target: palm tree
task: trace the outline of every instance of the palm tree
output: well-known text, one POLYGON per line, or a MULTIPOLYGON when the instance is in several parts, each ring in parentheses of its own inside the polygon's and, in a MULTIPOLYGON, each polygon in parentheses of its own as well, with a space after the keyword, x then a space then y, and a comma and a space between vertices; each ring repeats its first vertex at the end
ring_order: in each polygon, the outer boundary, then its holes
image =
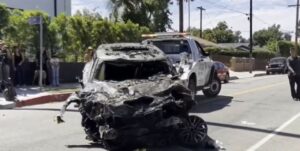
POLYGON ((115 20, 116 21, 124 21, 126 22, 130 20, 131 21, 140 25, 141 26, 145 26, 150 28, 150 30, 155 31, 164 31, 168 28, 170 28, 171 22, 169 18, 170 13, 168 7, 169 3, 171 0, 121 0, 110 0, 111 10, 112 11, 111 18, 115 20))

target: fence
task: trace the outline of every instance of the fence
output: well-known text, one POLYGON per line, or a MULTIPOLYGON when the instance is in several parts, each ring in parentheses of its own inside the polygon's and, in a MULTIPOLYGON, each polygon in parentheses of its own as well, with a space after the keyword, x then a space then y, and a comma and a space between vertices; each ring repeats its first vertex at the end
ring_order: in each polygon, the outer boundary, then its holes
MULTIPOLYGON (((243 58, 237 58, 237 60, 233 62, 231 61, 233 57, 230 56, 214 55, 210 57, 215 61, 219 61, 223 63, 227 66, 231 68, 232 70, 237 71, 247 71, 248 67, 246 66, 250 65, 246 63, 249 62, 247 58, 241 59, 243 58), (236 69, 236 65, 240 67, 238 67, 236 69)), ((265 66, 267 65, 268 61, 268 59, 264 59, 256 58, 255 59, 253 67, 253 70, 265 70, 265 66)))
MULTIPOLYGON (((72 83, 77 82, 76 77, 82 77, 82 72, 84 65, 84 63, 60 63, 60 83, 72 83)), ((27 62, 23 64, 24 77, 24 81, 26 85, 31 85, 33 81, 34 73, 36 66, 35 68, 35 63, 29 62, 27 62)), ((47 77, 47 82, 49 85, 49 79, 51 79, 51 72, 48 72, 47 77)), ((38 79, 35 83, 36 85, 37 83, 38 79)), ((12 76, 14 76, 13 74, 12 76)))

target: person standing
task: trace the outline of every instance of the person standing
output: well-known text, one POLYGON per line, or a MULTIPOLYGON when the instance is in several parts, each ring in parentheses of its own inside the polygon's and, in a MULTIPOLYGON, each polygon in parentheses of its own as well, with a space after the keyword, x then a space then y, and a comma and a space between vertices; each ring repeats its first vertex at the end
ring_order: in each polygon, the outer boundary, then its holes
MULTIPOLYGON (((42 72, 46 74, 42 76, 45 77, 46 77, 47 84, 51 83, 51 79, 49 75, 49 61, 50 59, 48 54, 47 49, 44 49, 42 55, 42 72)), ((41 63, 40 56, 40 51, 38 51, 36 55, 37 70, 39 71, 40 69, 40 61, 41 63)))
POLYGON ((13 57, 13 66, 15 70, 16 80, 16 85, 23 85, 24 83, 23 77, 24 77, 23 71, 23 67, 22 67, 25 60, 24 53, 23 55, 22 49, 21 51, 18 47, 15 52, 12 57, 13 57))
POLYGON ((92 47, 91 46, 89 47, 88 48, 85 53, 84 56, 84 62, 88 62, 92 60, 94 53, 94 51, 92 47))
POLYGON ((300 63, 299 58, 296 53, 294 49, 291 49, 290 51, 290 55, 287 59, 288 75, 290 87, 291 95, 294 100, 297 101, 300 99, 300 63), (297 88, 294 87, 297 86, 297 88))
POLYGON ((2 48, 1 53, 1 68, 2 74, 1 72, 2 78, 2 80, 7 81, 9 80, 10 76, 10 65, 11 59, 9 55, 9 52, 6 45, 5 44, 2 48))
POLYGON ((52 86, 57 86, 58 88, 59 84, 59 59, 57 55, 55 53, 50 60, 51 67, 52 71, 52 86))

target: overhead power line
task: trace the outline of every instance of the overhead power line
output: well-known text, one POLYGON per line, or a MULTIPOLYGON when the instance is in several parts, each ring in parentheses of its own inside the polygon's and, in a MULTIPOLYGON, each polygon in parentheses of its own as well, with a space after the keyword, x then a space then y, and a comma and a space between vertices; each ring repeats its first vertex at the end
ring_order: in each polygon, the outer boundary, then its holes
MULTIPOLYGON (((258 17, 253 14, 253 17, 258 21, 259 21, 264 24, 269 26, 273 26, 275 24, 271 24, 258 17)), ((281 29, 281 31, 290 33, 292 31, 285 29, 281 29)))
POLYGON ((241 11, 230 8, 228 7, 230 6, 227 6, 221 5, 216 2, 212 2, 207 0, 202 0, 202 1, 210 4, 217 7, 225 9, 229 11, 234 12, 245 15, 248 15, 248 13, 242 12, 241 11))

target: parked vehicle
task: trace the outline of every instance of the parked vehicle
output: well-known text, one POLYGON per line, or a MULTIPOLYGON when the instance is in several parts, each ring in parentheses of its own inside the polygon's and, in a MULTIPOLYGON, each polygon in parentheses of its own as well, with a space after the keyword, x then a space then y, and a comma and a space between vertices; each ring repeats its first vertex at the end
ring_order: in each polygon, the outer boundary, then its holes
POLYGON ((162 50, 168 57, 172 62, 175 67, 176 67, 178 72, 182 73, 180 79, 185 82, 185 84, 192 92, 192 96, 194 100, 196 94, 198 90, 202 90, 205 96, 210 97, 214 97, 218 95, 221 89, 221 82, 217 75, 216 69, 213 65, 213 61, 210 59, 209 54, 205 52, 199 42, 194 37, 184 33, 159 33, 155 34, 142 35, 146 39, 142 42, 146 44, 151 44, 156 46, 162 50))
POLYGON ((221 62, 217 61, 215 61, 214 64, 214 66, 217 72, 218 78, 225 83, 228 83, 230 78, 229 70, 227 66, 221 62))
POLYGON ((193 146, 205 142, 209 143, 214 142, 207 135, 207 126, 204 120, 197 116, 187 114, 195 103, 190 94, 190 90, 183 85, 172 65, 161 50, 151 45, 131 44, 107 44, 99 47, 91 61, 86 64, 83 74, 82 90, 71 95, 61 110, 61 115, 57 117, 58 122, 63 122, 62 117, 68 105, 73 102, 77 103, 82 117, 82 125, 87 135, 87 139, 100 144, 106 149, 116 151, 133 150, 137 148, 142 148, 153 147, 176 144, 176 145, 193 146))
POLYGON ((270 60, 266 66, 266 74, 280 73, 285 74, 283 73, 287 73, 288 70, 286 60, 288 59, 284 57, 277 57, 270 59, 270 60))

